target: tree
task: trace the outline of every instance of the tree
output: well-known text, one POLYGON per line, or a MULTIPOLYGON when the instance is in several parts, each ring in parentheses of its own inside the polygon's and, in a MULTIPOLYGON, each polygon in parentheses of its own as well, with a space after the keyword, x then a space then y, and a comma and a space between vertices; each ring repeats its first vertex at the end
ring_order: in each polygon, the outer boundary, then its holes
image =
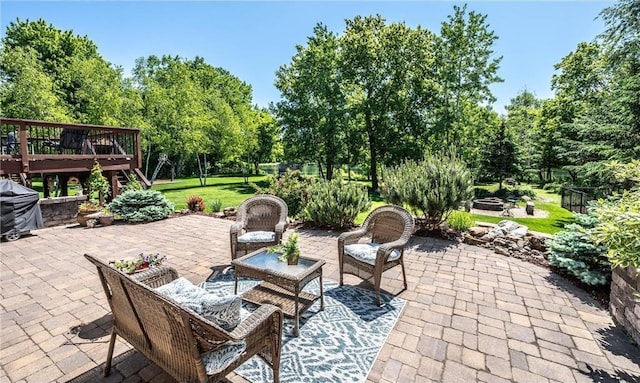
POLYGON ((525 89, 518 94, 515 98, 512 98, 509 105, 505 106, 507 112, 506 123, 507 129, 515 134, 516 145, 521 148, 521 161, 525 170, 531 169, 540 162, 539 156, 540 152, 536 150, 538 140, 542 138, 539 133, 538 135, 536 122, 539 113, 540 101, 536 99, 535 95, 525 89))
POLYGON ((2 67, 0 89, 0 100, 3 115, 10 117, 60 122, 70 120, 66 106, 58 93, 54 91, 54 84, 52 78, 44 70, 38 59, 35 51, 19 47, 12 50, 3 49, 0 53, 0 62, 5 63, 2 67))
POLYGON ((276 86, 282 94, 282 100, 276 104, 275 112, 283 127, 283 133, 285 154, 288 158, 300 160, 310 160, 317 163, 322 174, 323 165, 326 171, 325 178, 332 179, 333 170, 344 150, 344 135, 347 128, 346 113, 346 100, 340 77, 338 38, 322 24, 316 24, 313 36, 309 37, 306 46, 296 46, 297 52, 290 65, 281 67, 276 73, 276 86))
POLYGON ((209 165, 209 160, 218 161, 238 160, 244 151, 241 142, 241 131, 243 125, 253 129, 250 125, 254 115, 250 103, 251 88, 220 68, 215 68, 207 64, 200 58, 188 60, 177 57, 165 56, 161 58, 151 56, 137 60, 134 70, 135 80, 143 95, 145 117, 152 128, 148 133, 150 150, 167 153, 175 159, 179 167, 184 167, 190 161, 195 161, 201 183, 205 186, 209 165))
POLYGON ((96 46, 87 36, 81 37, 70 31, 62 31, 40 19, 35 22, 18 20, 8 25, 2 41, 2 53, 3 59, 0 65, 3 79, 7 82, 3 86, 4 101, 7 108, 14 113, 14 117, 29 118, 39 118, 100 124, 119 125, 119 120, 123 87, 122 71, 104 60, 99 54, 96 46), (21 94, 23 86, 34 86, 33 96, 21 94), (35 102, 43 102, 42 106, 34 108, 35 102))
MULTIPOLYGON (((455 145, 461 148, 461 154, 465 160, 471 159, 465 148, 473 148, 475 142, 485 133, 474 129, 479 126, 470 123, 472 118, 469 114, 476 110, 475 105, 490 105, 495 99, 488 86, 503 81, 497 74, 502 57, 494 57, 493 45, 498 37, 489 29, 489 25, 486 21, 487 16, 472 11, 467 13, 466 5, 462 7, 455 6, 453 15, 448 16, 448 21, 442 23, 440 34, 436 40, 435 51, 436 80, 438 85, 438 106, 433 116, 434 125, 430 134, 432 144, 435 148, 455 145)), ((487 122, 491 117, 485 115, 487 122)))
POLYGON ((420 158, 423 147, 421 137, 424 133, 427 112, 432 104, 435 85, 433 79, 434 56, 432 52, 434 37, 429 31, 420 28, 414 29, 409 28, 403 23, 386 24, 384 19, 379 15, 362 18, 358 16, 346 22, 346 30, 341 39, 342 53, 342 68, 347 88, 350 92, 351 112, 360 116, 364 124, 363 131, 367 140, 372 186, 374 190, 379 187, 378 172, 379 162, 393 163, 405 158, 420 158))
POLYGON ((504 178, 513 176, 520 171, 519 165, 518 154, 513 136, 508 130, 504 118, 498 128, 487 143, 483 155, 482 163, 484 174, 492 179, 498 178, 499 182, 499 189, 502 189, 502 182, 504 178))

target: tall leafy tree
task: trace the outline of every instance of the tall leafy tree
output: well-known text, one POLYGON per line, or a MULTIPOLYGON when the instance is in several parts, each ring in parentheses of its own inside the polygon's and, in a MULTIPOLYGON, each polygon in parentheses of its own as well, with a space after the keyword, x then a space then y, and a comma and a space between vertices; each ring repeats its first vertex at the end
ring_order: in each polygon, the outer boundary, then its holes
POLYGON ((401 23, 387 25, 382 17, 378 16, 358 17, 346 21, 346 29, 341 41, 343 55, 342 68, 352 104, 352 112, 360 116, 364 124, 363 131, 366 137, 369 157, 369 167, 373 189, 378 189, 378 167, 381 161, 391 163, 403 158, 420 158, 423 147, 419 138, 424 134, 424 127, 430 105, 432 104, 434 83, 432 71, 434 66, 433 49, 433 34, 420 28, 412 29, 401 23))
MULTIPOLYGON (((7 59, 0 62, 0 70, 7 84, 6 89, 13 88, 13 95, 6 98, 7 105, 12 104, 11 97, 16 97, 30 104, 24 97, 17 96, 20 91, 16 84, 25 85, 25 81, 30 81, 36 91, 35 97, 44 101, 43 107, 51 112, 39 113, 44 119, 48 116, 57 120, 71 120, 77 122, 116 125, 120 124, 119 119, 123 86, 122 70, 105 61, 99 54, 96 45, 86 36, 79 36, 70 31, 62 31, 41 19, 34 21, 22 21, 18 19, 7 26, 2 42, 3 57, 7 59), (19 56, 30 58, 26 60, 11 60, 19 56), (33 63, 34 58, 38 64, 33 63)), ((13 108, 15 113, 16 104, 8 107, 13 108)), ((24 114, 15 117, 26 117, 24 114)), ((7 90, 5 94, 12 94, 7 90)))
POLYGON ((44 71, 35 51, 29 48, 17 47, 11 50, 3 49, 0 53, 0 60, 3 64, 1 74, 2 81, 0 85, 0 104, 3 116, 18 118, 53 121, 65 121, 70 120, 66 106, 59 93, 55 92, 54 83, 52 77, 44 71))
POLYGON ((243 129, 255 129, 254 112, 250 104, 251 88, 224 70, 207 65, 201 58, 191 60, 170 56, 150 56, 137 60, 134 70, 136 81, 143 95, 145 118, 151 128, 147 135, 151 151, 167 153, 178 165, 179 169, 186 169, 188 164, 195 163, 202 185, 206 184, 207 176, 211 161, 216 162, 240 160, 243 151, 243 138, 250 134, 243 134, 243 129))
POLYGON ((317 163, 322 172, 323 167, 327 180, 332 178, 334 169, 344 150, 344 135, 347 128, 346 119, 347 106, 339 68, 340 52, 337 36, 331 32, 323 24, 318 24, 314 27, 313 36, 309 37, 306 46, 296 46, 297 52, 290 65, 283 66, 276 73, 276 86, 282 94, 282 100, 276 104, 275 111, 283 127, 284 148, 286 157, 298 160, 309 160, 317 163))
POLYGON ((466 5, 462 7, 454 6, 452 15, 442 24, 435 48, 438 90, 438 108, 434 116, 434 124, 431 135, 431 144, 443 147, 455 145, 461 148, 461 155, 467 160, 472 159, 465 149, 475 147, 474 142, 484 133, 478 130, 478 125, 470 124, 471 118, 467 112, 474 110, 468 106, 489 105, 496 100, 489 88, 491 84, 503 81, 497 74, 502 57, 496 57, 493 46, 498 37, 490 29, 486 20, 487 16, 473 11, 467 12, 466 5))

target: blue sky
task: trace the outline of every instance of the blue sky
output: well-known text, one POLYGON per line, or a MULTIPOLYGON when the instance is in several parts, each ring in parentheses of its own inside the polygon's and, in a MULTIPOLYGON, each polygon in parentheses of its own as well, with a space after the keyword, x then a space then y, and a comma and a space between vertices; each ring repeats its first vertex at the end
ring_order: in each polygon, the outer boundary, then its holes
MULTIPOLYGON (((33 20, 41 18, 62 30, 71 30, 80 35, 86 35, 97 44, 99 51, 106 60, 124 68, 127 77, 137 58, 150 55, 171 54, 191 59, 201 55, 211 65, 223 67, 253 87, 253 103, 263 106, 279 100, 280 94, 273 84, 276 70, 282 65, 290 63, 296 44, 305 44, 315 24, 321 22, 340 35, 344 30, 344 20, 357 16, 381 14, 389 22, 404 22, 410 26, 421 26, 439 35, 440 25, 453 11, 453 4, 461 5, 465 2, 445 1, 416 1, 402 2, 380 1, 240 1, 236 2, 210 1, 181 2, 157 1, 43 1, 37 2, 2 0, 0 4, 0 21, 3 37, 7 24, 17 18, 33 20)), ((551 97, 550 83, 554 65, 576 48, 579 42, 590 41, 603 30, 603 24, 597 16, 601 10, 615 3, 611 1, 468 1, 468 8, 486 15, 490 27, 499 38, 494 45, 496 56, 503 56, 499 74, 505 81, 490 88, 498 100, 493 106, 501 114, 504 106, 523 89, 531 91, 539 98, 551 97)))

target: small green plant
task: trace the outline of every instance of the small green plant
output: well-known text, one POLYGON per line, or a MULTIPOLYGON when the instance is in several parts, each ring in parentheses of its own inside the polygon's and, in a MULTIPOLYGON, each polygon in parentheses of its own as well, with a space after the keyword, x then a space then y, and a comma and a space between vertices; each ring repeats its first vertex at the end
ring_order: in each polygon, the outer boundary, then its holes
POLYGON ((288 170, 281 176, 276 178, 271 176, 267 179, 268 187, 262 188, 254 184, 251 185, 256 188, 256 194, 270 194, 275 195, 283 199, 287 204, 289 217, 299 217, 303 212, 304 208, 307 203, 311 180, 303 176, 301 172, 297 170, 288 170))
POLYGON ((196 196, 191 196, 187 198, 186 203, 189 210, 193 212, 204 212, 206 208, 206 205, 202 197, 195 195, 196 196))
POLYGON ((130 274, 136 271, 159 266, 166 260, 166 256, 162 256, 158 253, 149 255, 145 255, 144 253, 140 253, 138 259, 134 260, 121 260, 108 262, 116 269, 124 272, 130 274))
POLYGON ((332 181, 320 180, 316 181, 312 186, 307 205, 305 209, 305 217, 311 220, 319 227, 329 227, 338 229, 352 227, 358 214, 371 208, 371 202, 365 188, 361 187, 354 183, 345 183, 335 177, 332 181))
POLYGON ((209 203, 211 207, 212 212, 220 212, 222 208, 222 201, 219 199, 215 199, 217 200, 214 200, 209 203))
POLYGON ((159 191, 151 190, 140 190, 136 191, 127 191, 115 198, 107 207, 110 210, 121 217, 124 222, 138 222, 153 221, 163 219, 170 215, 174 210, 174 204, 163 196, 159 191))
POLYGON ((283 262, 287 262, 291 264, 297 264, 298 258, 299 260, 300 250, 298 244, 298 233, 293 233, 288 237, 286 242, 277 245, 271 246, 268 249, 269 252, 280 254, 279 259, 283 262))
POLYGON ((474 225, 475 225, 475 221, 471 217, 469 213, 461 211, 453 211, 448 217, 446 222, 449 227, 455 230, 460 232, 464 232, 474 225))

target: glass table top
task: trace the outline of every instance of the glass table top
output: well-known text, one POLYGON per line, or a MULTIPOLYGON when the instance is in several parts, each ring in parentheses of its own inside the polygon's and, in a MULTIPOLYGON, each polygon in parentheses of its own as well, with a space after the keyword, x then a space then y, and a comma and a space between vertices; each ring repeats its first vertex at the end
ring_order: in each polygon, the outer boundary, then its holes
POLYGON ((304 272, 317 263, 317 260, 299 258, 297 265, 290 265, 285 261, 279 261, 279 254, 266 251, 261 252, 242 259, 241 262, 248 265, 259 268, 272 270, 280 273, 294 275, 304 272))

